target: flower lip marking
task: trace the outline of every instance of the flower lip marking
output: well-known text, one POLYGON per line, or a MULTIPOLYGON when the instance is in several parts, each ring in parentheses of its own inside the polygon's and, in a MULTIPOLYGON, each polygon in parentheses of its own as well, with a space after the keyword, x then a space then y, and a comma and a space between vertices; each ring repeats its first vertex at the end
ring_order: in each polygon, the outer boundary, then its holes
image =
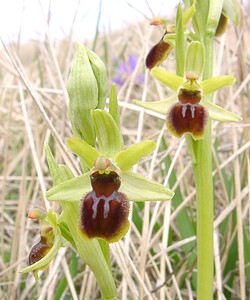
POLYGON ((186 117, 186 113, 189 108, 191 112, 191 116, 193 120, 195 117, 195 109, 197 106, 196 104, 186 103, 184 104, 180 102, 179 104, 182 106, 182 117, 184 118, 186 117))
POLYGON ((91 192, 91 196, 94 202, 92 206, 93 211, 92 218, 95 219, 97 215, 97 208, 100 201, 103 200, 104 202, 104 209, 103 216, 105 220, 108 216, 110 208, 110 206, 109 202, 113 200, 119 202, 121 201, 119 200, 121 199, 117 198, 117 191, 114 191, 111 195, 107 197, 103 195, 99 197, 96 196, 95 191, 93 191, 91 192))

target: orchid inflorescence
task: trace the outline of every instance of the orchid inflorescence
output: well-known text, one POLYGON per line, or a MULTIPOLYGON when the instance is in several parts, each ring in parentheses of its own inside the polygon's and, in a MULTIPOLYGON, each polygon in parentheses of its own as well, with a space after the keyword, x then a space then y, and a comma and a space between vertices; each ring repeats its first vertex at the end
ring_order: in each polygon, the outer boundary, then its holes
MULTIPOLYGON (((72 67, 67 87, 70 99, 69 106, 69 115, 74 136, 67 139, 67 146, 79 159, 82 170, 82 174, 75 176, 68 166, 57 164, 48 144, 44 147, 54 186, 46 192, 46 200, 60 202, 62 210, 60 214, 50 209, 47 213, 36 209, 32 210, 29 215, 30 219, 40 220, 41 226, 41 239, 31 250, 29 257, 29 266, 20 271, 23 273, 32 272, 38 281, 38 270, 44 270, 55 256, 61 247, 71 244, 93 271, 104 299, 115 299, 116 291, 110 268, 109 258, 103 249, 110 243, 117 242, 129 231, 129 201, 165 201, 171 199, 174 193, 166 187, 131 171, 132 167, 140 160, 153 152, 156 144, 150 140, 143 141, 125 149, 120 127, 119 111, 115 86, 111 87, 108 111, 105 107, 107 92, 107 73, 104 64, 96 54, 81 44, 78 44, 76 59, 72 67)), ((155 20, 151 24, 160 24, 165 26, 164 34, 160 41, 151 49, 146 58, 146 65, 150 70, 150 74, 173 91, 173 95, 164 100, 149 102, 143 102, 135 100, 136 104, 144 108, 158 112, 166 116, 166 126, 173 135, 179 138, 187 134, 194 140, 203 140, 205 132, 205 128, 209 119, 232 122, 237 122, 241 120, 240 116, 214 104, 207 96, 224 87, 233 84, 236 80, 231 76, 219 76, 202 80, 205 61, 205 49, 203 43, 185 32, 187 23, 195 14, 195 0, 193 4, 181 14, 180 5, 177 15, 176 25, 167 26, 163 21, 155 20), (182 59, 182 68, 178 75, 169 72, 159 66, 179 42, 180 44, 178 60, 182 59)), ((224 19, 229 11, 225 10, 221 23, 225 27, 224 19)), ((134 64, 134 58, 130 56, 130 61, 134 64)), ((223 30, 216 29, 221 34, 223 30)))

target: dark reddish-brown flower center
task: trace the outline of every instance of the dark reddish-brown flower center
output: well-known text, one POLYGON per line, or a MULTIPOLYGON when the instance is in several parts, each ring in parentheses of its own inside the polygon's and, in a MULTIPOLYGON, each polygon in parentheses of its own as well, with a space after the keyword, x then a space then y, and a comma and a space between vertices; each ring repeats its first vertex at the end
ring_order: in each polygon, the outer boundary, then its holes
POLYGON ((168 128, 177 136, 180 137, 185 133, 191 133, 195 137, 202 137, 207 118, 207 113, 204 107, 198 104, 184 104, 180 102, 173 106, 170 110, 168 114, 167 123, 168 128))
POLYGON ((201 91, 197 90, 192 91, 192 90, 190 91, 186 89, 180 89, 178 94, 178 98, 180 102, 184 104, 186 103, 190 104, 194 104, 198 103, 201 99, 201 91))
POLYGON ((189 90, 185 88, 180 88, 178 95, 179 102, 172 106, 168 112, 166 122, 167 126, 172 133, 178 137, 180 137, 186 133, 190 133, 195 139, 199 139, 203 137, 205 125, 206 125, 207 119, 208 114, 205 108, 201 105, 199 103, 201 99, 201 91, 197 89, 198 90, 189 90))
POLYGON ((119 175, 116 172, 112 171, 108 173, 100 173, 97 171, 91 175, 90 178, 93 190, 86 195, 84 197, 81 204, 80 220, 79 227, 84 236, 91 238, 101 238, 106 240, 109 242, 113 242, 118 240, 125 235, 129 227, 128 217, 129 209, 129 203, 125 194, 118 192, 121 183, 119 175))

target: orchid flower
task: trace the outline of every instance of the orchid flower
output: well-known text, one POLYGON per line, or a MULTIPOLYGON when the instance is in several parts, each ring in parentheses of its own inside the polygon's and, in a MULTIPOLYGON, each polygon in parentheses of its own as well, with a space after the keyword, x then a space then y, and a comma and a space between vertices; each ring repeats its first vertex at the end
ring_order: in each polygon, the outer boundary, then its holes
POLYGON ((215 120, 226 122, 237 122, 242 119, 240 116, 225 109, 209 101, 207 101, 206 96, 224 87, 232 84, 235 82, 235 78, 231 76, 220 76, 207 79, 202 81, 201 78, 203 70, 204 60, 204 48, 201 42, 191 42, 187 50, 186 59, 186 72, 184 77, 169 72, 159 67, 155 67, 149 72, 152 76, 167 86, 177 94, 161 101, 147 102, 134 101, 136 104, 144 108, 166 115, 166 125, 170 132, 177 137, 181 137, 184 134, 188 133, 196 140, 202 139, 204 135, 204 129, 208 118, 215 120))

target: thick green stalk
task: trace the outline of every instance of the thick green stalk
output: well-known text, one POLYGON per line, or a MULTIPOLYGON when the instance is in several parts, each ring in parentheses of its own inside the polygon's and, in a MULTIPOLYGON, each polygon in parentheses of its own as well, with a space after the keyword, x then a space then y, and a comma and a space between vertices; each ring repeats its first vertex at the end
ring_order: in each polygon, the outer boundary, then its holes
MULTIPOLYGON (((213 240, 213 228, 214 206, 213 188, 212 169, 211 121, 208 121, 205 132, 204 139, 194 142, 194 150, 196 159, 196 163, 193 165, 196 187, 197 218, 197 300, 212 300, 213 298, 213 240)), ((205 50, 206 56, 203 80, 213 76, 213 38, 208 36, 205 40, 205 50)))
POLYGON ((196 162, 194 166, 194 171, 196 187, 197 223, 197 300, 213 300, 213 192, 212 169, 211 142, 211 122, 207 126, 205 135, 203 140, 195 142, 196 162))

